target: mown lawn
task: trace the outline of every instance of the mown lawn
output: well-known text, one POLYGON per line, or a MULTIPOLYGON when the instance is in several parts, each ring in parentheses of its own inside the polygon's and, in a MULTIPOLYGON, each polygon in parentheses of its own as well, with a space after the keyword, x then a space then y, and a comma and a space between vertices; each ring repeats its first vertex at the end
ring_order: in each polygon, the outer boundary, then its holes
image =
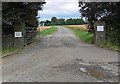
POLYGON ((53 34, 56 30, 57 32, 57 27, 56 26, 52 26, 52 27, 46 30, 44 30, 40 32, 39 33, 40 36, 45 36, 53 34))

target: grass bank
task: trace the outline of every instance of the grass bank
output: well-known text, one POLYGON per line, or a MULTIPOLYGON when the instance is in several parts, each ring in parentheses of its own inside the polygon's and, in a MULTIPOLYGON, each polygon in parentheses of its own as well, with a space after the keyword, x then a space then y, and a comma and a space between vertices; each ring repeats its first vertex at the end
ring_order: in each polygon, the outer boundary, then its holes
MULTIPOLYGON (((93 41, 93 34, 90 34, 86 31, 81 28, 73 28, 69 27, 75 34, 76 36, 80 38, 83 42, 91 44, 95 43, 93 41)), ((99 48, 100 47, 112 50, 118 51, 119 50, 118 45, 119 44, 115 44, 109 40, 106 40, 102 42, 99 44, 99 48)))
POLYGON ((50 35, 54 33, 56 30, 57 32, 57 27, 55 26, 50 27, 49 29, 41 31, 40 33, 39 31, 39 35, 43 37, 44 36, 50 35))
POLYGON ((3 49, 1 53, 0 52, 0 57, 4 57, 17 51, 19 49, 13 48, 6 48, 8 49, 3 49))
POLYGON ((111 40, 106 40, 102 42, 101 41, 100 47, 109 49, 117 51, 119 50, 118 44, 116 42, 116 44, 110 41, 111 40))
POLYGON ((80 38, 80 39, 86 43, 93 44, 93 34, 91 34, 84 30, 74 28, 70 28, 75 34, 76 36, 80 38))

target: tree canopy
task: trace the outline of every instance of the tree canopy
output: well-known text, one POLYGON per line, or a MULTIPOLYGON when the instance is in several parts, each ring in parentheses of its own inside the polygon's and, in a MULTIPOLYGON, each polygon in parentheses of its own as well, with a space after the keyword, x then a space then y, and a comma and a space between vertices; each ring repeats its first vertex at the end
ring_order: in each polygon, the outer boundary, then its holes
POLYGON ((37 16, 36 18, 38 10, 42 10, 42 4, 44 3, 38 2, 27 2, 29 3, 25 2, 3 2, 2 6, 3 10, 2 8, 2 14, 3 16, 2 17, 3 31, 7 31, 12 30, 12 27, 15 21, 19 19, 20 20, 24 22, 26 26, 33 27, 37 27, 38 23, 37 16))
POLYGON ((40 24, 45 23, 46 26, 55 25, 81 25, 85 23, 84 20, 79 18, 75 19, 70 18, 68 19, 61 18, 57 19, 57 17, 53 17, 52 16, 51 21, 47 20, 45 21, 41 21, 40 24))
POLYGON ((80 10, 79 10, 82 16, 86 18, 91 26, 90 28, 92 31, 92 33, 94 29, 93 26, 94 22, 98 20, 99 19, 101 19, 106 22, 107 30, 107 39, 112 39, 112 41, 117 41, 119 32, 118 32, 120 29, 120 18, 119 20, 120 14, 120 2, 79 2, 79 4, 80 10))
POLYGON ((119 15, 120 14, 118 14, 120 10, 119 3, 117 2, 83 2, 85 3, 81 2, 80 1, 79 5, 81 8, 80 7, 80 12, 83 17, 86 17, 90 24, 93 24, 96 20, 101 19, 106 20, 107 23, 111 22, 110 21, 110 19, 114 19, 114 21, 118 19, 119 15), (109 19, 109 20, 106 19, 110 18, 109 19))
POLYGON ((56 23, 57 25, 57 18, 56 17, 52 17, 51 20, 51 24, 55 25, 56 23))

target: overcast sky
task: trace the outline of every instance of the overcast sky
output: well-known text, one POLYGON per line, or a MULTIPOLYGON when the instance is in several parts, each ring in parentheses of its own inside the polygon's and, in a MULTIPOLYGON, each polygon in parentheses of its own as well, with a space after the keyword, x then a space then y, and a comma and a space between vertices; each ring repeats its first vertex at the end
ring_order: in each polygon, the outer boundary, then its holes
POLYGON ((79 8, 80 9, 78 6, 79 4, 78 5, 78 0, 45 0, 46 2, 46 4, 44 4, 43 9, 43 10, 38 12, 38 16, 39 16, 41 21, 49 20, 54 16, 58 18, 80 18, 79 8))

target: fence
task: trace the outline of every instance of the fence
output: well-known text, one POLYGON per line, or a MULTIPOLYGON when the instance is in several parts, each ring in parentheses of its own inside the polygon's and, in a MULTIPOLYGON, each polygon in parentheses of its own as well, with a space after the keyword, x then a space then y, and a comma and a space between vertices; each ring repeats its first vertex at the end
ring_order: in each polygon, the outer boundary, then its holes
POLYGON ((33 40, 37 34, 37 28, 27 27, 26 26, 26 30, 25 41, 25 45, 30 45, 28 44, 32 43, 33 40))

